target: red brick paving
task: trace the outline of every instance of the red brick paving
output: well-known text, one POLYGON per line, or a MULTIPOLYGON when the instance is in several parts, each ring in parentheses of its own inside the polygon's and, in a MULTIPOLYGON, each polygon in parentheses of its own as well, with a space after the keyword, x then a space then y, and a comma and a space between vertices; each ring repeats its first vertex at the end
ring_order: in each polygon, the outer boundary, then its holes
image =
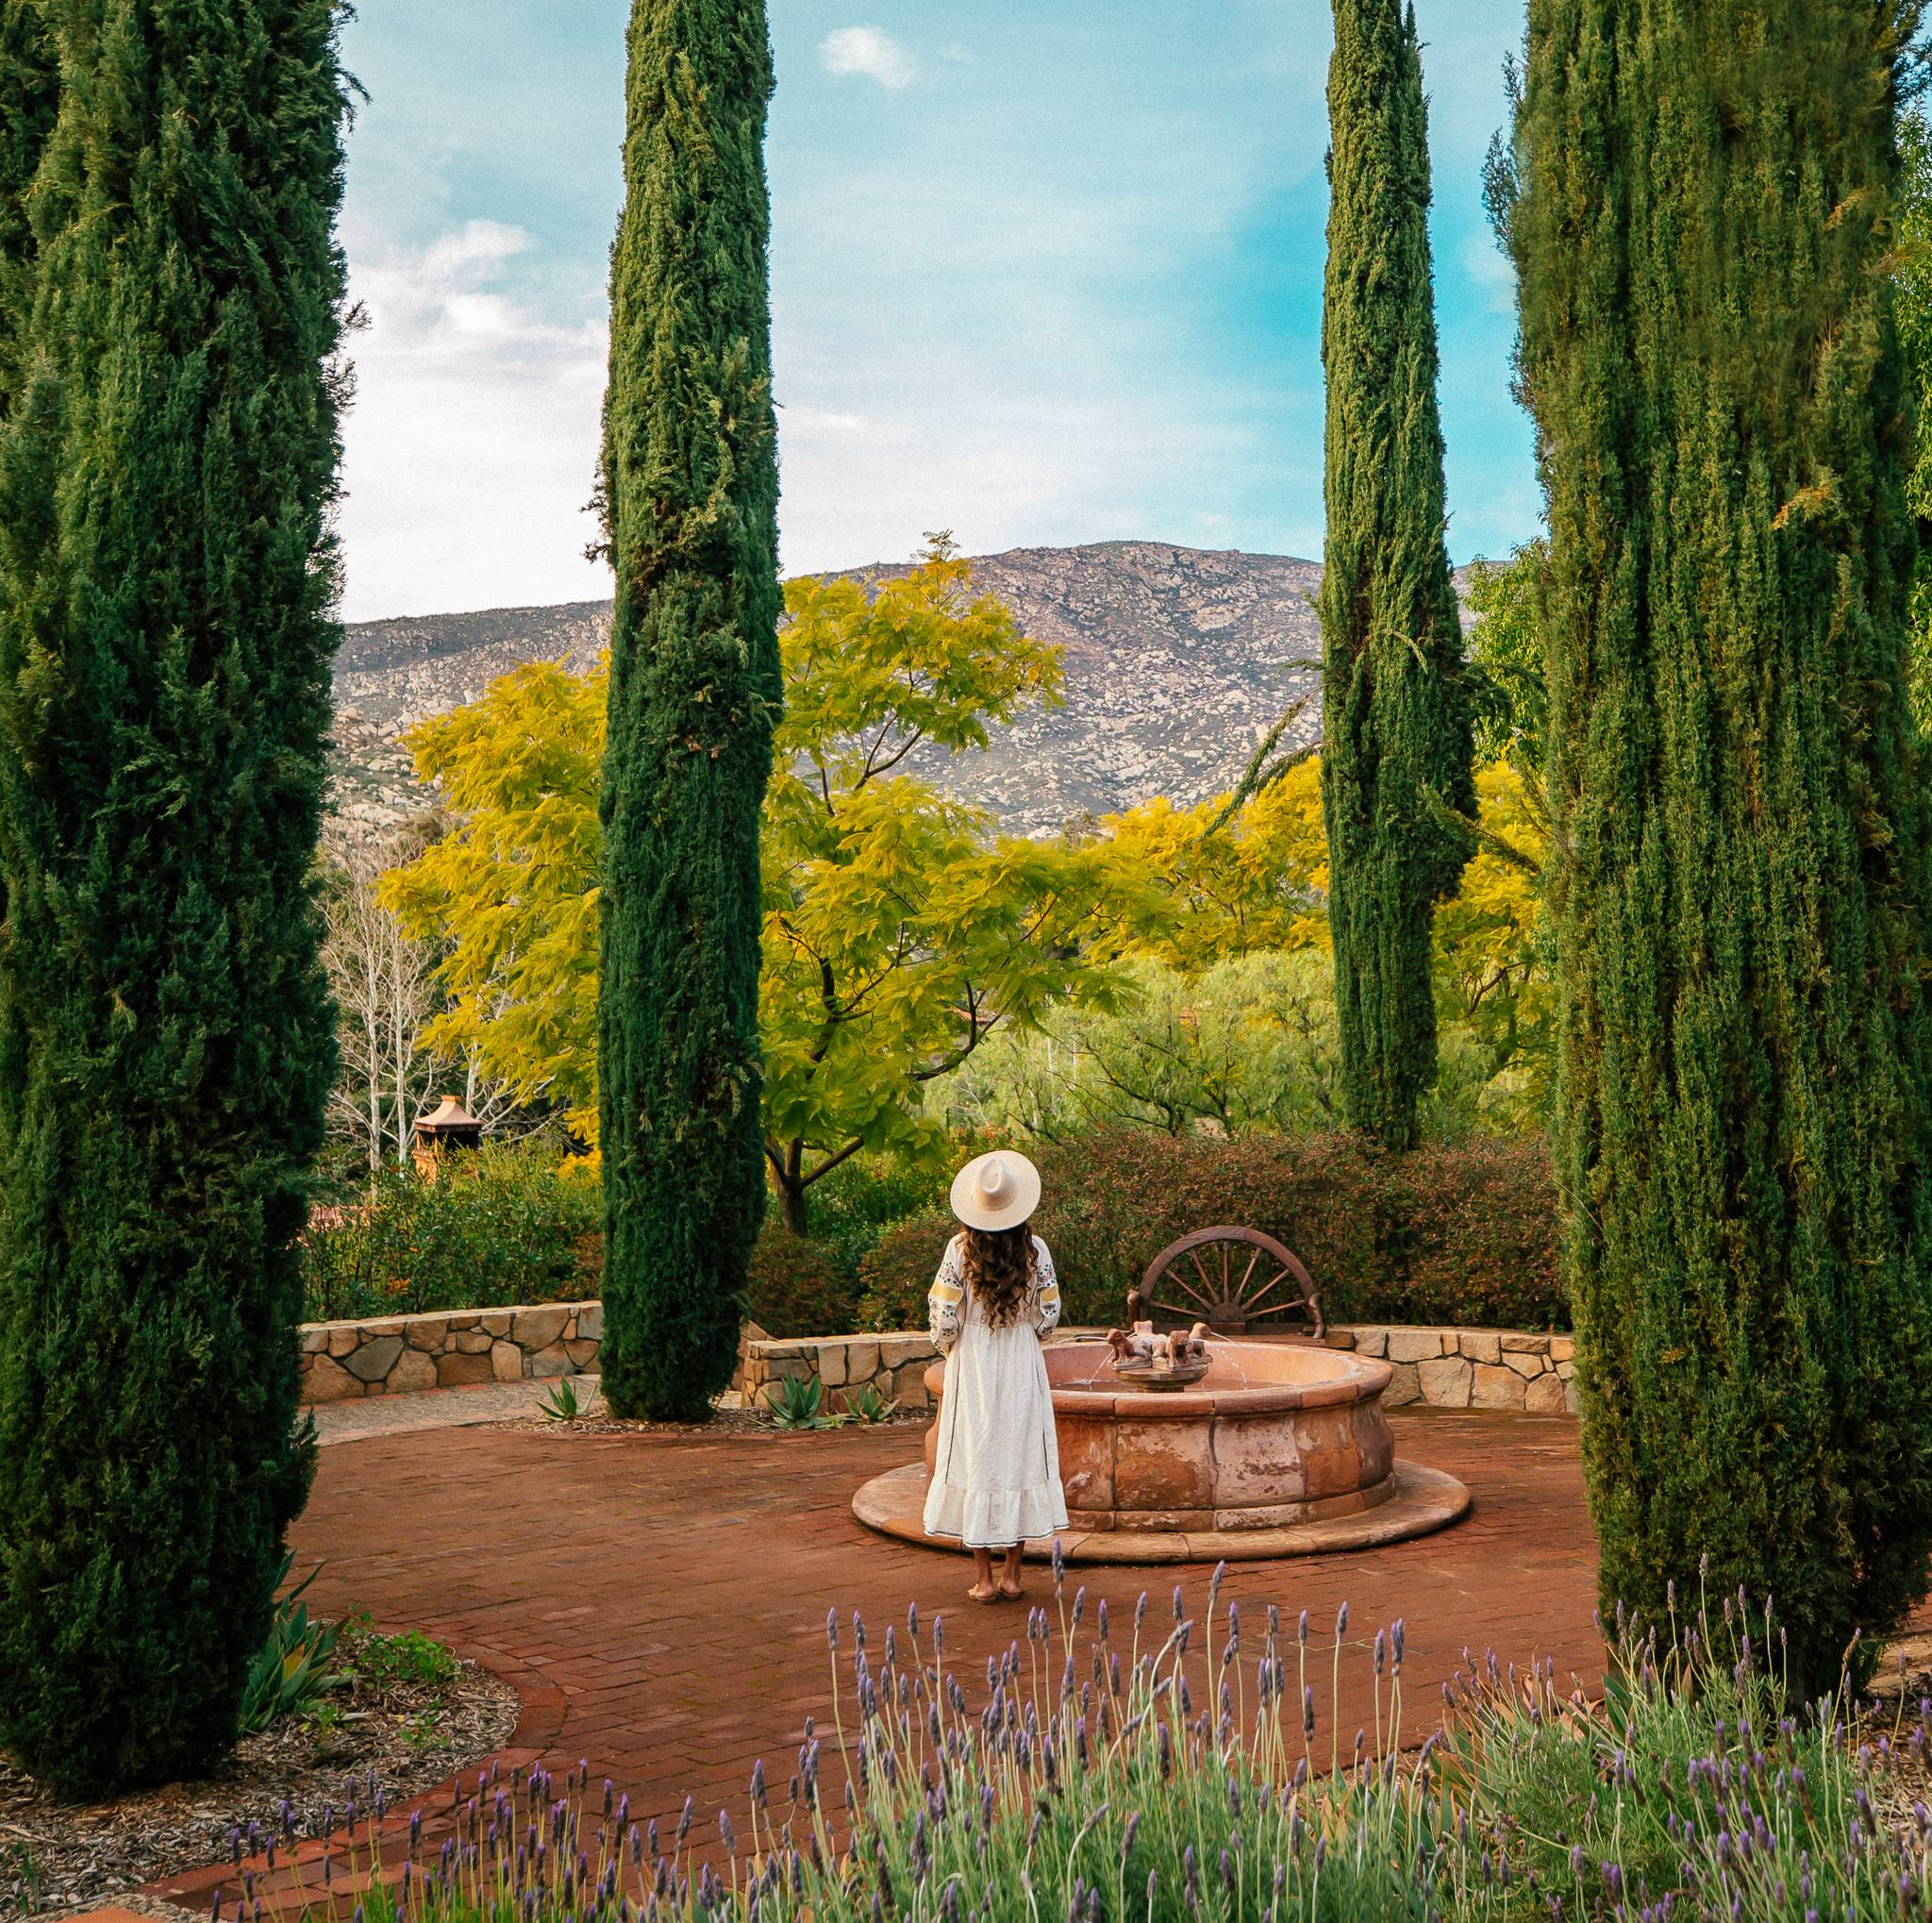
MULTIPOLYGON (((316 1489, 294 1538, 298 1565, 324 1563, 308 1600, 325 1614, 366 1608, 385 1629, 421 1628, 508 1677, 525 1708, 503 1768, 540 1758, 559 1776, 581 1758, 631 1795, 634 1815, 675 1814, 691 1791, 708 1826, 721 1804, 739 1804, 756 1758, 782 1784, 808 1713, 824 1718, 828 1694, 824 1613, 860 1611, 877 1636, 912 1603, 946 1613, 948 1661, 972 1691, 987 1656, 1024 1632, 1023 1608, 977 1608, 963 1597, 971 1567, 960 1556, 891 1543, 860 1528, 847 1506, 858 1482, 918 1453, 918 1431, 907 1429, 773 1437, 634 1434, 602 1437, 506 1430, 451 1430, 341 1445, 324 1451, 316 1489)), ((1342 1664, 1343 1752, 1366 1712, 1367 1650, 1378 1626, 1406 1617, 1409 1717, 1428 1719, 1465 1647, 1519 1659, 1554 1655, 1558 1671, 1594 1682, 1601 1654, 1591 1623, 1595 1563, 1571 1419, 1434 1413, 1391 1413, 1399 1454, 1460 1477, 1475 1496, 1473 1514, 1442 1534, 1365 1551, 1230 1567, 1223 1597, 1309 1612, 1324 1645, 1344 1600, 1357 1654, 1342 1664)), ((1199 1614, 1209 1571, 1169 1568, 1070 1571, 1121 1618, 1145 1587, 1163 1616, 1176 1579, 1199 1614)), ((227 1867, 165 1880, 155 1890, 202 1907, 227 1867)), ((1050 1574, 1028 1567, 1031 1595, 1050 1600, 1050 1574)), ((448 1789, 419 1802, 447 1808, 448 1789)))

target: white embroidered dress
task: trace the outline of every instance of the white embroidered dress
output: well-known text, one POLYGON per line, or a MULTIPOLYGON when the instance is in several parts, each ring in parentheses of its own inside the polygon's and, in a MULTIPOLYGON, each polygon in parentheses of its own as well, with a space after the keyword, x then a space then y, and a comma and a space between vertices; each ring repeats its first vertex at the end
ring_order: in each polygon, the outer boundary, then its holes
POLYGON ((1002 1328, 991 1328, 963 1277, 963 1236, 950 1242, 928 1297, 930 1338, 946 1358, 935 1465, 923 1518, 927 1535, 956 1538, 968 1547, 1004 1548, 1027 1539, 1047 1537, 1068 1527, 1048 1380, 1041 1345, 1059 1320, 1060 1297, 1050 1252, 1038 1236, 1033 1239, 1035 1281, 1018 1318, 1002 1328))

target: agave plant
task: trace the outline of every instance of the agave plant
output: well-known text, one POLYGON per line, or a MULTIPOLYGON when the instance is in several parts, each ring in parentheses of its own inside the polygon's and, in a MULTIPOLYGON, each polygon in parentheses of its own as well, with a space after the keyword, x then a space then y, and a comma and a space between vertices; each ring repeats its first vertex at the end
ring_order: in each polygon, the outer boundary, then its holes
MULTIPOLYGON (((251 1665, 239 1715, 242 1733, 258 1733, 281 1717, 308 1711, 341 1680, 325 1668, 337 1644, 339 1626, 311 1619, 302 1597, 320 1572, 320 1564, 298 1585, 276 1602, 268 1637, 251 1665)), ((284 1553, 276 1581, 277 1588, 287 1580, 294 1559, 292 1550, 284 1553)))
POLYGON ((800 1379, 782 1379, 770 1384, 765 1393, 765 1400, 775 1427, 788 1430, 814 1430, 837 1427, 841 1418, 825 1413, 824 1386, 817 1377, 800 1379))
POLYGON ((898 1400, 887 1398, 874 1383, 867 1383, 858 1388, 847 1392, 842 1399, 844 1413, 853 1421, 865 1425, 884 1424, 898 1413, 900 1406, 898 1400))
POLYGON ((540 1406, 541 1413, 549 1420, 563 1423, 576 1422, 586 1412, 585 1406, 579 1397, 572 1380, 568 1377, 558 1379, 548 1396, 540 1406))

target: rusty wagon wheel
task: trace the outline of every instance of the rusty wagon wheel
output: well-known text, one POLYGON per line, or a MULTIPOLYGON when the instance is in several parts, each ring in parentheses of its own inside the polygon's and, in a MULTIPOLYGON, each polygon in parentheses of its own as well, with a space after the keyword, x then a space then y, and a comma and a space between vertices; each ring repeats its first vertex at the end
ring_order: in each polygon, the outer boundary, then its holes
POLYGON ((1312 1337, 1321 1339, 1325 1327, 1319 1293, 1303 1264, 1285 1246, 1260 1230, 1222 1225, 1194 1231, 1169 1245, 1149 1265, 1129 1299, 1130 1318, 1150 1319, 1156 1310, 1191 1323, 1198 1320, 1222 1334, 1241 1334, 1251 1322, 1300 1312, 1308 1318, 1312 1337))

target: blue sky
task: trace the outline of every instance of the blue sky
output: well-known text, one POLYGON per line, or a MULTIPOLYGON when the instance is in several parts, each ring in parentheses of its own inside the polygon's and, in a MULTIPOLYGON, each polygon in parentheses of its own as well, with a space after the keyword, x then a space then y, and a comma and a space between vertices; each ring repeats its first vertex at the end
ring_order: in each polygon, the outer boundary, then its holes
MULTIPOLYGON (((774 0, 777 85, 770 129, 775 382, 780 408, 783 562, 788 573, 907 557, 928 529, 950 527, 969 552, 1126 537, 1316 556, 1322 541, 1320 333, 1328 0, 774 0)), ((576 599, 608 593, 608 577, 582 558, 605 374, 606 255, 619 200, 625 0, 370 0, 345 36, 346 63, 370 92, 352 135, 344 240, 369 326, 354 342, 360 394, 346 433, 346 613, 351 618, 576 599)), ((1478 204, 1481 157, 1503 117, 1502 58, 1522 37, 1523 0, 1418 0, 1432 111, 1436 257, 1454 556, 1500 553, 1538 525, 1528 431, 1509 394, 1510 288, 1478 204)))

